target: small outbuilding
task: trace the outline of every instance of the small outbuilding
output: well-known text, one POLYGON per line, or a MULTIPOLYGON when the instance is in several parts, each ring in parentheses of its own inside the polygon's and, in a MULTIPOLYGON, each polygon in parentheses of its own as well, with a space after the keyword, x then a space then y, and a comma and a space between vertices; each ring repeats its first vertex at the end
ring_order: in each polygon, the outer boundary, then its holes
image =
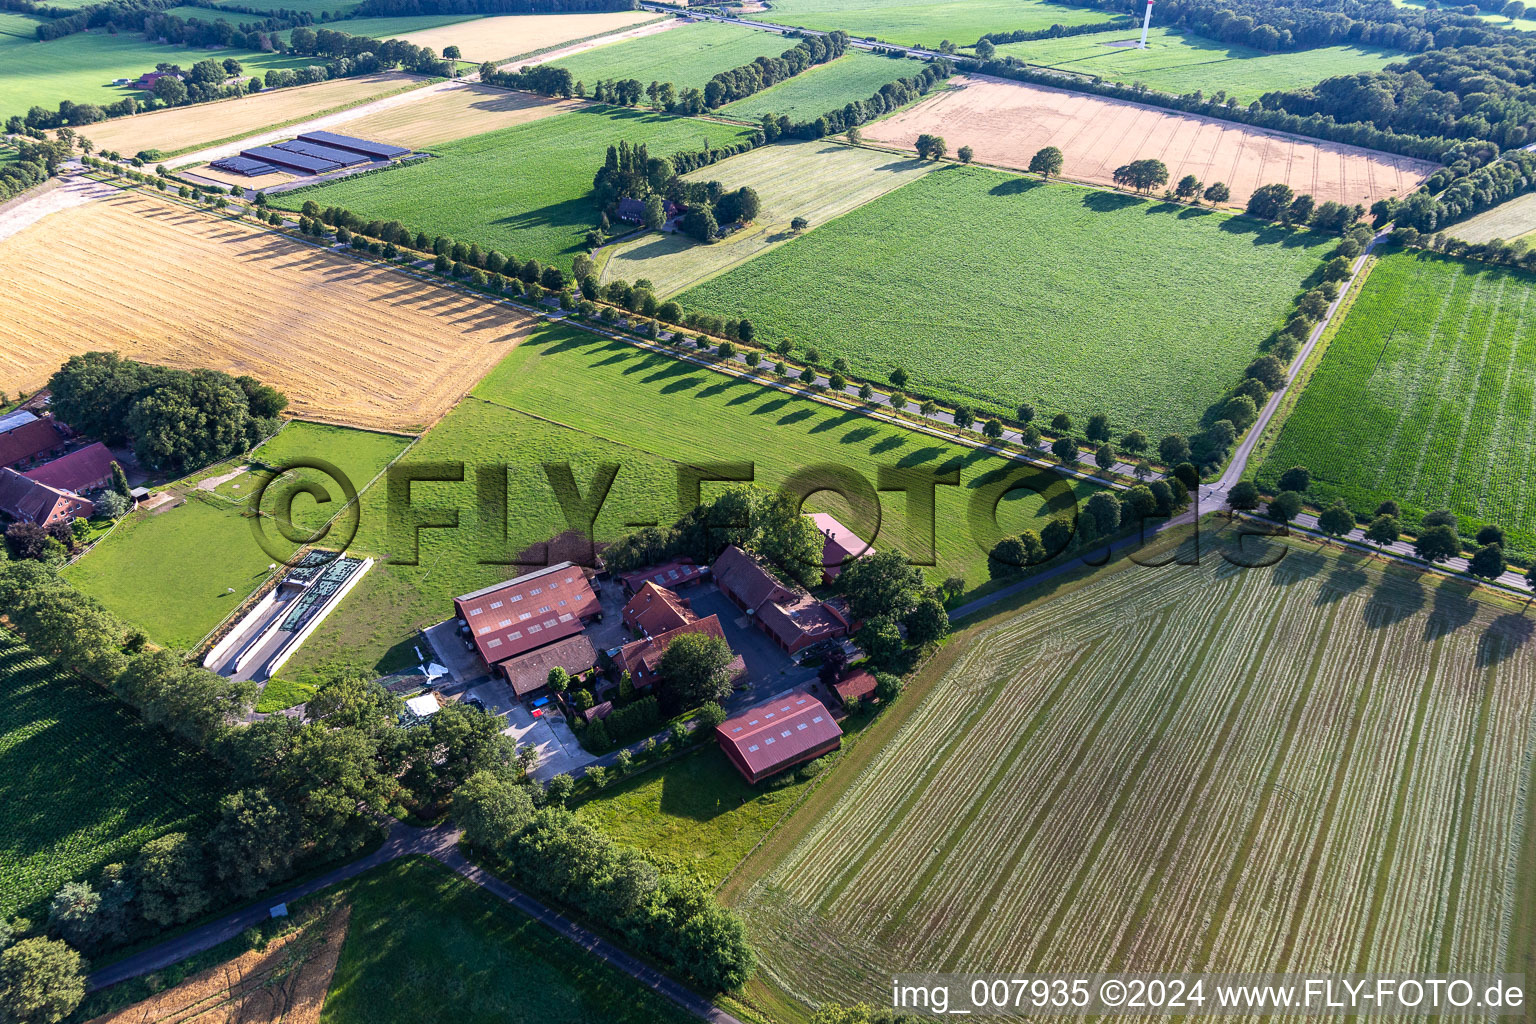
POLYGON ((839 749, 842 732, 829 711, 819 700, 805 692, 794 691, 754 707, 721 723, 715 732, 722 751, 749 783, 755 783, 797 765, 839 749))

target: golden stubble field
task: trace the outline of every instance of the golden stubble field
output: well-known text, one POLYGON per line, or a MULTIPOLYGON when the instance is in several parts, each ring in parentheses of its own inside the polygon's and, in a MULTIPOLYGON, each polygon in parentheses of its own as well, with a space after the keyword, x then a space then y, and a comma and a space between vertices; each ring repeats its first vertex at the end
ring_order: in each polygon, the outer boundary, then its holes
POLYGON ((1140 158, 1159 158, 1167 165, 1172 182, 1190 173, 1208 184, 1224 180, 1231 189, 1231 203, 1240 207, 1259 186, 1280 181, 1318 200, 1369 206, 1379 198, 1408 195, 1436 168, 1429 162, 1357 147, 1305 139, 1200 116, 1019 82, 958 76, 950 80, 954 86, 909 109, 863 128, 865 139, 911 149, 920 133, 942 135, 952 153, 969 144, 981 163, 1023 170, 1040 147, 1055 146, 1063 151, 1065 178, 1111 185, 1115 168, 1140 158))
POLYGON ((585 100, 561 100, 487 86, 467 84, 461 87, 442 90, 411 103, 399 104, 340 123, 333 129, 344 133, 417 149, 533 121, 585 107, 585 100))
POLYGON ((206 367, 255 376, 278 387, 291 398, 290 412, 307 419, 373 429, 416 431, 434 423, 534 326, 534 319, 507 307, 301 243, 250 224, 200 213, 157 198, 122 192, 50 214, 0 243, 0 260, 9 268, 8 295, 21 314, 0 320, 0 391, 36 390, 71 353, 114 348, 123 356, 186 368, 206 367))
POLYGON ((157 149, 170 153, 258 132, 267 128, 394 93, 428 80, 396 72, 391 72, 273 90, 233 100, 173 108, 107 121, 81 130, 96 147, 131 155, 145 149, 157 149))

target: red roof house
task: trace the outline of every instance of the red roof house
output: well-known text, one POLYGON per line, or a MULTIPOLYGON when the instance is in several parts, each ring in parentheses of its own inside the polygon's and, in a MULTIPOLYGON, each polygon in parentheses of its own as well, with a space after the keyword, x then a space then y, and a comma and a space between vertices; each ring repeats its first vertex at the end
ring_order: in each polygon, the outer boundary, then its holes
POLYGON ((709 572, 708 567, 695 564, 691 559, 681 559, 632 573, 623 577, 622 581, 625 595, 637 593, 643 583, 648 581, 660 586, 675 590, 701 581, 709 572))
POLYGON ((8 468, 0 468, 0 512, 18 521, 27 521, 46 526, 59 521, 70 521, 78 517, 87 518, 94 512, 95 504, 81 496, 42 484, 8 468))
POLYGON ((23 423, 9 430, 0 431, 0 466, 24 471, 38 461, 58 453, 65 445, 65 439, 51 419, 37 418, 23 423))
POLYGON ((877 686, 877 679, 868 669, 859 668, 851 671, 832 686, 845 706, 855 700, 866 701, 874 697, 877 686))
POLYGON ((114 457, 107 447, 99 442, 63 456, 24 473, 29 478, 55 488, 79 493, 108 486, 111 482, 114 457))
POLYGON ((598 664, 597 653, 590 640, 582 633, 549 645, 501 662, 495 666, 505 676, 518 698, 528 697, 547 686, 550 671, 556 667, 563 668, 572 677, 584 675, 598 664))
POLYGON ((806 592, 785 587, 743 550, 733 545, 725 549, 713 565, 712 572, 722 592, 757 621, 757 625, 788 653, 795 654, 820 642, 847 636, 853 624, 841 600, 818 601, 806 592))
POLYGON ((822 561, 823 575, 827 582, 835 580, 846 563, 874 551, 873 545, 865 542, 831 515, 826 513, 816 513, 809 516, 813 523, 824 538, 822 561))
POLYGON ((586 621, 600 613, 600 603, 581 569, 571 562, 563 562, 454 599, 457 615, 468 625, 475 648, 488 666, 580 633, 586 621))
POLYGON ((672 591, 646 581, 622 611, 622 621, 626 628, 652 636, 672 630, 695 620, 697 616, 692 612, 687 602, 672 591))
MULTIPOLYGON (((649 689, 659 680, 658 667, 662 656, 673 639, 685 633, 702 633, 724 639, 724 633, 716 614, 692 621, 668 631, 636 640, 622 646, 613 661, 620 672, 628 672, 636 689, 649 689)), ((745 664, 741 656, 736 656, 727 670, 733 682, 745 672, 745 664)))
POLYGON ((829 711, 815 698, 805 692, 792 692, 759 705, 723 722, 716 730, 717 739, 723 752, 750 783, 755 783, 794 765, 814 759, 839 748, 842 732, 829 711))

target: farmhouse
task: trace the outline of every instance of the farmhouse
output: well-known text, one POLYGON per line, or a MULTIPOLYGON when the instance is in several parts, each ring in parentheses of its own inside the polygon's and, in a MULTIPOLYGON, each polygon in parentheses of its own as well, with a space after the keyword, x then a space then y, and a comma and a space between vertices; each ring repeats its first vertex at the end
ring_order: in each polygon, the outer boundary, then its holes
POLYGON ((155 71, 145 73, 137 80, 131 84, 131 88, 152 91, 161 78, 170 78, 180 81, 183 77, 180 73, 155 71))
POLYGON ((710 574, 709 567, 696 565, 692 559, 683 558, 629 574, 622 578, 623 593, 627 596, 637 593, 643 583, 648 581, 660 586, 675 590, 698 583, 710 574))
MULTIPOLYGON (((651 689, 659 679, 659 663, 669 644, 678 636, 688 633, 701 633, 725 639, 723 629, 716 614, 694 620, 670 630, 636 640, 622 646, 614 657, 614 664, 619 672, 628 672, 636 689, 651 689)), ((726 670, 733 683, 746 672, 745 661, 737 654, 726 670)))
POLYGON ((30 522, 45 526, 61 521, 68 522, 78 517, 87 518, 94 512, 94 503, 78 495, 46 485, 6 467, 0 469, 0 512, 15 520, 30 522))
POLYGON ((787 768, 817 758, 840 747, 842 732, 825 706, 810 694, 797 691, 765 702, 721 723, 715 732, 721 749, 749 783, 756 783, 787 768))
POLYGON ((585 674, 598 664, 597 651, 585 634, 579 634, 502 662, 497 666, 519 698, 529 697, 547 685, 549 673, 554 667, 560 667, 573 677, 585 674))
POLYGON ((844 637, 852 630, 851 617, 844 602, 839 599, 819 601, 803 590, 791 590, 780 583, 742 548, 732 545, 726 548, 712 566, 712 572, 722 593, 755 620, 758 626, 789 654, 796 654, 822 641, 844 637))
MULTIPOLYGON (((618 200, 617 213, 619 219, 631 223, 642 223, 645 218, 645 210, 646 204, 644 200, 626 197, 618 200)), ((685 211, 683 207, 671 200, 663 200, 663 208, 665 219, 670 219, 685 211)))
POLYGON ((488 667, 582 633, 586 621, 601 614, 600 603, 581 569, 566 561, 454 599, 454 606, 463 627, 467 628, 473 646, 488 667))
POLYGON ((624 626, 632 631, 651 636, 675 629, 695 620, 697 616, 692 612, 687 601, 668 589, 647 581, 622 610, 622 619, 624 626))
POLYGON ((829 582, 836 579, 847 562, 873 552, 873 545, 866 543, 829 513, 814 513, 809 517, 824 538, 822 560, 824 578, 829 582))
POLYGON ((849 672, 832 685, 845 707, 855 701, 867 701, 874 696, 877 686, 877 679, 868 669, 858 668, 849 672))
POLYGON ((33 480, 61 490, 79 493, 105 487, 111 482, 114 457, 106 446, 97 442, 25 472, 26 476, 33 480))
POLYGON ((34 417, 21 421, 9 429, 0 430, 0 466, 18 470, 24 470, 62 451, 67 440, 51 419, 34 417))

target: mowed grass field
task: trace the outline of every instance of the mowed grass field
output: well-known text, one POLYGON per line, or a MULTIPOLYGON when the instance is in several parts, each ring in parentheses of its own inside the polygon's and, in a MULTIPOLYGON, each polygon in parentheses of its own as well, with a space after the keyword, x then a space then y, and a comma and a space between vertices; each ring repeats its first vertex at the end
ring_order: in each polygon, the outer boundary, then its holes
MULTIPOLYGON (((101 543, 65 571, 67 580, 127 620, 141 626, 156 644, 187 650, 235 610, 268 575, 274 558, 253 536, 248 499, 260 483, 256 473, 244 472, 205 491, 190 480, 176 487, 187 498, 183 504, 134 513, 101 543)), ((259 464, 282 469, 294 457, 318 457, 338 466, 360 492, 409 442, 402 437, 305 423, 291 423, 253 456, 259 464)), ((320 528, 345 502, 339 486, 320 479, 334 500, 328 505, 318 505, 310 495, 296 495, 291 504, 292 523, 308 532, 320 528)), ((261 508, 269 514, 280 508, 279 501, 297 480, 315 478, 313 472, 286 475, 266 491, 261 508)), ((296 546, 283 541, 275 526, 268 522, 265 533, 286 557, 296 546)), ((236 460, 213 472, 215 478, 239 470, 244 463, 236 460)), ((343 522, 355 525, 356 512, 350 512, 343 522)))
POLYGON ((341 205, 367 218, 398 219, 414 231, 425 230, 527 260, 531 258, 569 270, 571 256, 582 247, 587 232, 597 225, 598 212, 589 199, 594 174, 601 168, 608 146, 622 140, 648 144, 651 154, 664 157, 674 152, 733 142, 744 132, 739 126, 611 107, 593 107, 447 143, 433 148, 436 158, 382 173, 342 180, 319 188, 276 196, 274 205, 294 210, 311 198, 322 206, 341 205))
POLYGON ((1268 91, 1309 87, 1329 77, 1379 71, 1389 63, 1408 59, 1406 53, 1370 47, 1336 46, 1273 54, 1239 45, 1231 45, 1175 29, 1155 28, 1150 32, 1146 51, 1123 44, 1139 41, 1140 27, 1132 30, 1005 44, 997 48, 1000 53, 1038 64, 1126 83, 1138 82, 1159 91, 1185 95, 1201 89, 1208 97, 1220 90, 1246 104, 1268 91))
POLYGON ((1032 0, 774 0, 771 9, 749 15, 755 20, 825 31, 843 29, 855 36, 872 37, 895 44, 936 47, 945 38, 959 45, 973 45, 984 33, 1044 29, 1056 24, 1071 26, 1110 20, 1110 15, 1094 10, 1032 0))
MULTIPOLYGON (((880 467, 960 470, 960 485, 937 487, 935 581, 957 574, 977 593, 991 589, 985 554, 1003 534, 1036 528, 1093 492, 1088 484, 1072 487, 1051 471, 1032 471, 991 456, 753 384, 567 327, 548 327, 524 342, 402 460, 401 466, 439 462, 464 462, 465 483, 424 482, 412 485, 412 508, 458 512, 459 530, 421 530, 418 565, 382 564, 369 573, 291 662, 286 674, 345 664, 388 671, 415 664, 415 629, 449 617, 452 597, 516 575, 514 560, 521 554, 531 563, 591 556, 570 545, 542 546, 568 529, 541 464, 566 462, 584 494, 599 464, 619 463, 620 469, 592 530, 598 542, 613 540, 640 522, 670 523, 679 516, 678 469, 725 461, 754 462, 756 483, 775 487, 802 469, 830 464, 847 467, 874 485, 880 467), (505 540, 493 503, 478 500, 476 468, 509 464, 505 540), (992 507, 1003 491, 997 534, 972 522, 972 507, 992 507)), ((389 535, 382 487, 364 496, 362 527, 353 550, 400 559, 409 555, 410 534, 389 535)), ((922 555, 926 527, 906 521, 904 500, 886 495, 875 543, 922 555)), ((834 512, 851 529, 875 530, 875 511, 823 492, 806 505, 834 512)))
POLYGON ((590 91, 598 79, 638 79, 645 85, 653 81, 672 82, 678 89, 690 87, 701 88, 714 74, 748 63, 760 56, 777 57, 797 42, 775 32, 713 22, 685 24, 662 32, 601 46, 550 62, 555 66, 568 69, 576 80, 584 82, 590 91))
POLYGON ((1525 236, 1536 230, 1536 194, 1530 193, 1511 199, 1460 223, 1452 225, 1444 230, 1447 235, 1476 243, 1484 243, 1497 239, 1511 241, 1525 236))
POLYGON ((608 788, 575 806, 576 815, 616 841, 691 868, 717 885, 798 800, 805 785, 791 773, 768 785, 753 786, 747 783, 715 744, 608 788))
POLYGON ((212 812, 219 797, 233 786, 216 762, 143 725, 124 705, 91 683, 55 668, 24 647, 14 635, 0 628, 0 764, 0 806, 5 807, 0 835, 0 919, 22 915, 40 923, 46 916, 45 901, 65 882, 91 876, 107 863, 131 859, 144 843, 173 831, 194 829, 212 812))
POLYGON ((434 861, 424 858, 400 859, 362 876, 344 890, 351 907, 350 925, 320 1018, 329 1024, 420 1024, 427 1021, 454 1021, 460 1024, 493 1024, 545 1022, 611 1022, 615 1024, 690 1024, 697 1018, 434 861))
POLYGON ((98 149, 114 150, 130 156, 142 150, 158 149, 167 154, 185 152, 228 139, 235 139, 304 118, 313 117, 426 84, 427 79, 391 72, 268 91, 235 99, 160 110, 88 126, 89 137, 98 149))
POLYGON ((763 115, 788 116, 794 123, 812 120, 832 110, 839 110, 849 102, 866 100, 888 83, 920 73, 924 65, 905 58, 878 56, 859 50, 850 50, 837 60, 818 66, 751 96, 723 106, 716 111, 717 115, 759 122, 763 115))
POLYGON ((1530 620, 1514 605, 1484 603, 1461 584, 1381 571, 1375 561, 1295 549, 1271 569, 1241 569, 1209 554, 1200 568, 1118 568, 1042 598, 973 642, 865 764, 847 764, 826 780, 827 798, 784 824, 764 866, 749 863, 736 904, 764 963, 759 977, 795 1002, 881 1000, 893 962, 908 971, 1126 972, 1366 973, 1525 970, 1530 943, 1530 759, 1536 691, 1530 620))
POLYGON ((604 264, 603 279, 651 280, 658 295, 666 297, 691 287, 795 238, 790 223, 797 217, 805 217, 813 230, 934 169, 934 163, 824 140, 787 142, 764 147, 688 174, 688 180, 719 181, 729 190, 749 185, 758 192, 763 208, 751 227, 710 245, 700 245, 685 236, 650 233, 614 248, 604 264))
POLYGON ((912 390, 1012 415, 1021 401, 1032 401, 1046 421, 1062 410, 1082 424, 1093 412, 1107 413, 1115 430, 1141 429, 1153 437, 1194 430, 1208 407, 1236 382, 1317 268, 1329 240, 1220 214, 954 165, 930 173, 790 243, 678 297, 684 308, 750 319, 769 344, 785 337, 849 360, 855 373, 883 380, 897 364, 908 369, 912 390))
MULTIPOLYGON (((164 61, 188 68, 203 58, 234 58, 242 63, 244 77, 261 76, 269 69, 307 66, 312 59, 235 49, 213 50, 147 43, 141 34, 122 32, 114 36, 100 29, 39 43, 33 35, 0 34, 0 117, 25 114, 33 104, 55 109, 61 100, 105 105, 129 96, 143 100, 145 92, 110 85, 117 78, 135 79, 164 61)), ((14 32, 21 15, 5 14, 4 19, 14 32)))
POLYGON ((1342 495, 1359 514, 1371 514, 1382 500, 1398 500, 1410 525, 1426 512, 1448 507, 1461 516, 1462 533, 1472 535, 1482 523, 1495 523, 1507 531, 1511 549, 1527 556, 1536 554, 1536 487, 1531 480, 1530 459, 1536 440, 1536 384, 1530 369, 1536 359, 1536 277, 1523 272, 1416 251, 1399 251, 1381 257, 1286 423, 1257 477, 1262 486, 1271 486, 1282 470, 1298 463, 1312 470, 1314 498, 1325 503, 1342 495))

